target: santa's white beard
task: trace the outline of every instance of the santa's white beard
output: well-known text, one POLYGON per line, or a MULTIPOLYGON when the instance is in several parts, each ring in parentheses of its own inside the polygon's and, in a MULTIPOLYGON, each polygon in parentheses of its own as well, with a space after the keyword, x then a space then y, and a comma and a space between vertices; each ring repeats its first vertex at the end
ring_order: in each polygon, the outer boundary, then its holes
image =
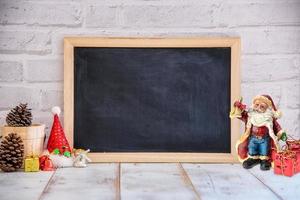
POLYGON ((258 111, 252 109, 248 111, 248 119, 251 123, 252 125, 257 126, 262 126, 268 124, 273 123, 273 113, 271 109, 267 109, 264 113, 256 112, 258 111))

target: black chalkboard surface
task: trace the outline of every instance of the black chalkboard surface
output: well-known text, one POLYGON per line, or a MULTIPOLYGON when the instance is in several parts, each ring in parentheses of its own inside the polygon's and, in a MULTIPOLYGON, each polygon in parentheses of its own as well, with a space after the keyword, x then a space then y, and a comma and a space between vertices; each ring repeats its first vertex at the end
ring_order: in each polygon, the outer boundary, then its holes
POLYGON ((228 116, 230 108, 230 79, 231 49, 226 47, 222 48, 156 48, 74 47, 74 148, 89 148, 93 152, 193 152, 230 153, 231 146, 230 141, 230 120, 228 116))

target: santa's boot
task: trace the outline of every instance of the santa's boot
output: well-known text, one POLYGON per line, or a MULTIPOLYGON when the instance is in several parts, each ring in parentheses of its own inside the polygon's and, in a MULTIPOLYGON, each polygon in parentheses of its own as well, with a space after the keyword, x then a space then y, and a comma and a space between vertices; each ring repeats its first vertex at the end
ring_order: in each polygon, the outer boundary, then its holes
POLYGON ((260 163, 260 159, 257 159, 249 158, 243 162, 243 166, 245 169, 249 169, 260 163))
POLYGON ((261 160, 260 167, 260 169, 266 171, 266 170, 270 170, 271 166, 271 162, 268 160, 261 160))

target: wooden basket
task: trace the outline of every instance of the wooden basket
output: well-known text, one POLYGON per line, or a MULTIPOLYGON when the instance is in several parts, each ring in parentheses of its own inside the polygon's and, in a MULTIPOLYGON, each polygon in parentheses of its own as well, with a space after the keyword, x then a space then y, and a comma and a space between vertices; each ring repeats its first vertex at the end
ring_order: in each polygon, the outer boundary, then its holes
POLYGON ((17 127, 3 126, 1 131, 2 133, 2 137, 4 137, 10 133, 16 133, 22 138, 24 145, 24 157, 28 156, 37 155, 41 155, 44 149, 45 129, 45 125, 43 124, 34 124, 28 127, 17 127))

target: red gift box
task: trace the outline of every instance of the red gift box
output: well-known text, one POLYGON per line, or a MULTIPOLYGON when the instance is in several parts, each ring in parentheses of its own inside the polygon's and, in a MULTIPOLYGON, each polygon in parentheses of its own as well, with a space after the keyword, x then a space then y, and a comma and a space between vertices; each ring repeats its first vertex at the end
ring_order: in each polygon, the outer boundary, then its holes
POLYGON ((292 139, 286 141, 288 150, 293 151, 296 153, 296 172, 300 172, 300 140, 297 140, 293 138, 290 138, 292 139))
POLYGON ((274 168, 274 173, 277 174, 278 174, 291 177, 292 176, 299 171, 300 165, 299 167, 300 155, 299 153, 297 156, 296 152, 288 150, 284 151, 275 153, 274 168), (298 164, 297 162, 298 160, 298 164))
POLYGON ((289 150, 294 151, 300 151, 300 140, 287 140, 286 142, 289 150))
POLYGON ((277 150, 275 149, 274 148, 271 152, 271 160, 275 162, 275 158, 277 154, 277 150))
POLYGON ((48 155, 44 155, 39 158, 40 164, 40 169, 44 171, 53 171, 54 169, 52 161, 49 157, 48 155))
POLYGON ((296 171, 297 173, 300 172, 300 151, 297 151, 296 154, 296 171))

